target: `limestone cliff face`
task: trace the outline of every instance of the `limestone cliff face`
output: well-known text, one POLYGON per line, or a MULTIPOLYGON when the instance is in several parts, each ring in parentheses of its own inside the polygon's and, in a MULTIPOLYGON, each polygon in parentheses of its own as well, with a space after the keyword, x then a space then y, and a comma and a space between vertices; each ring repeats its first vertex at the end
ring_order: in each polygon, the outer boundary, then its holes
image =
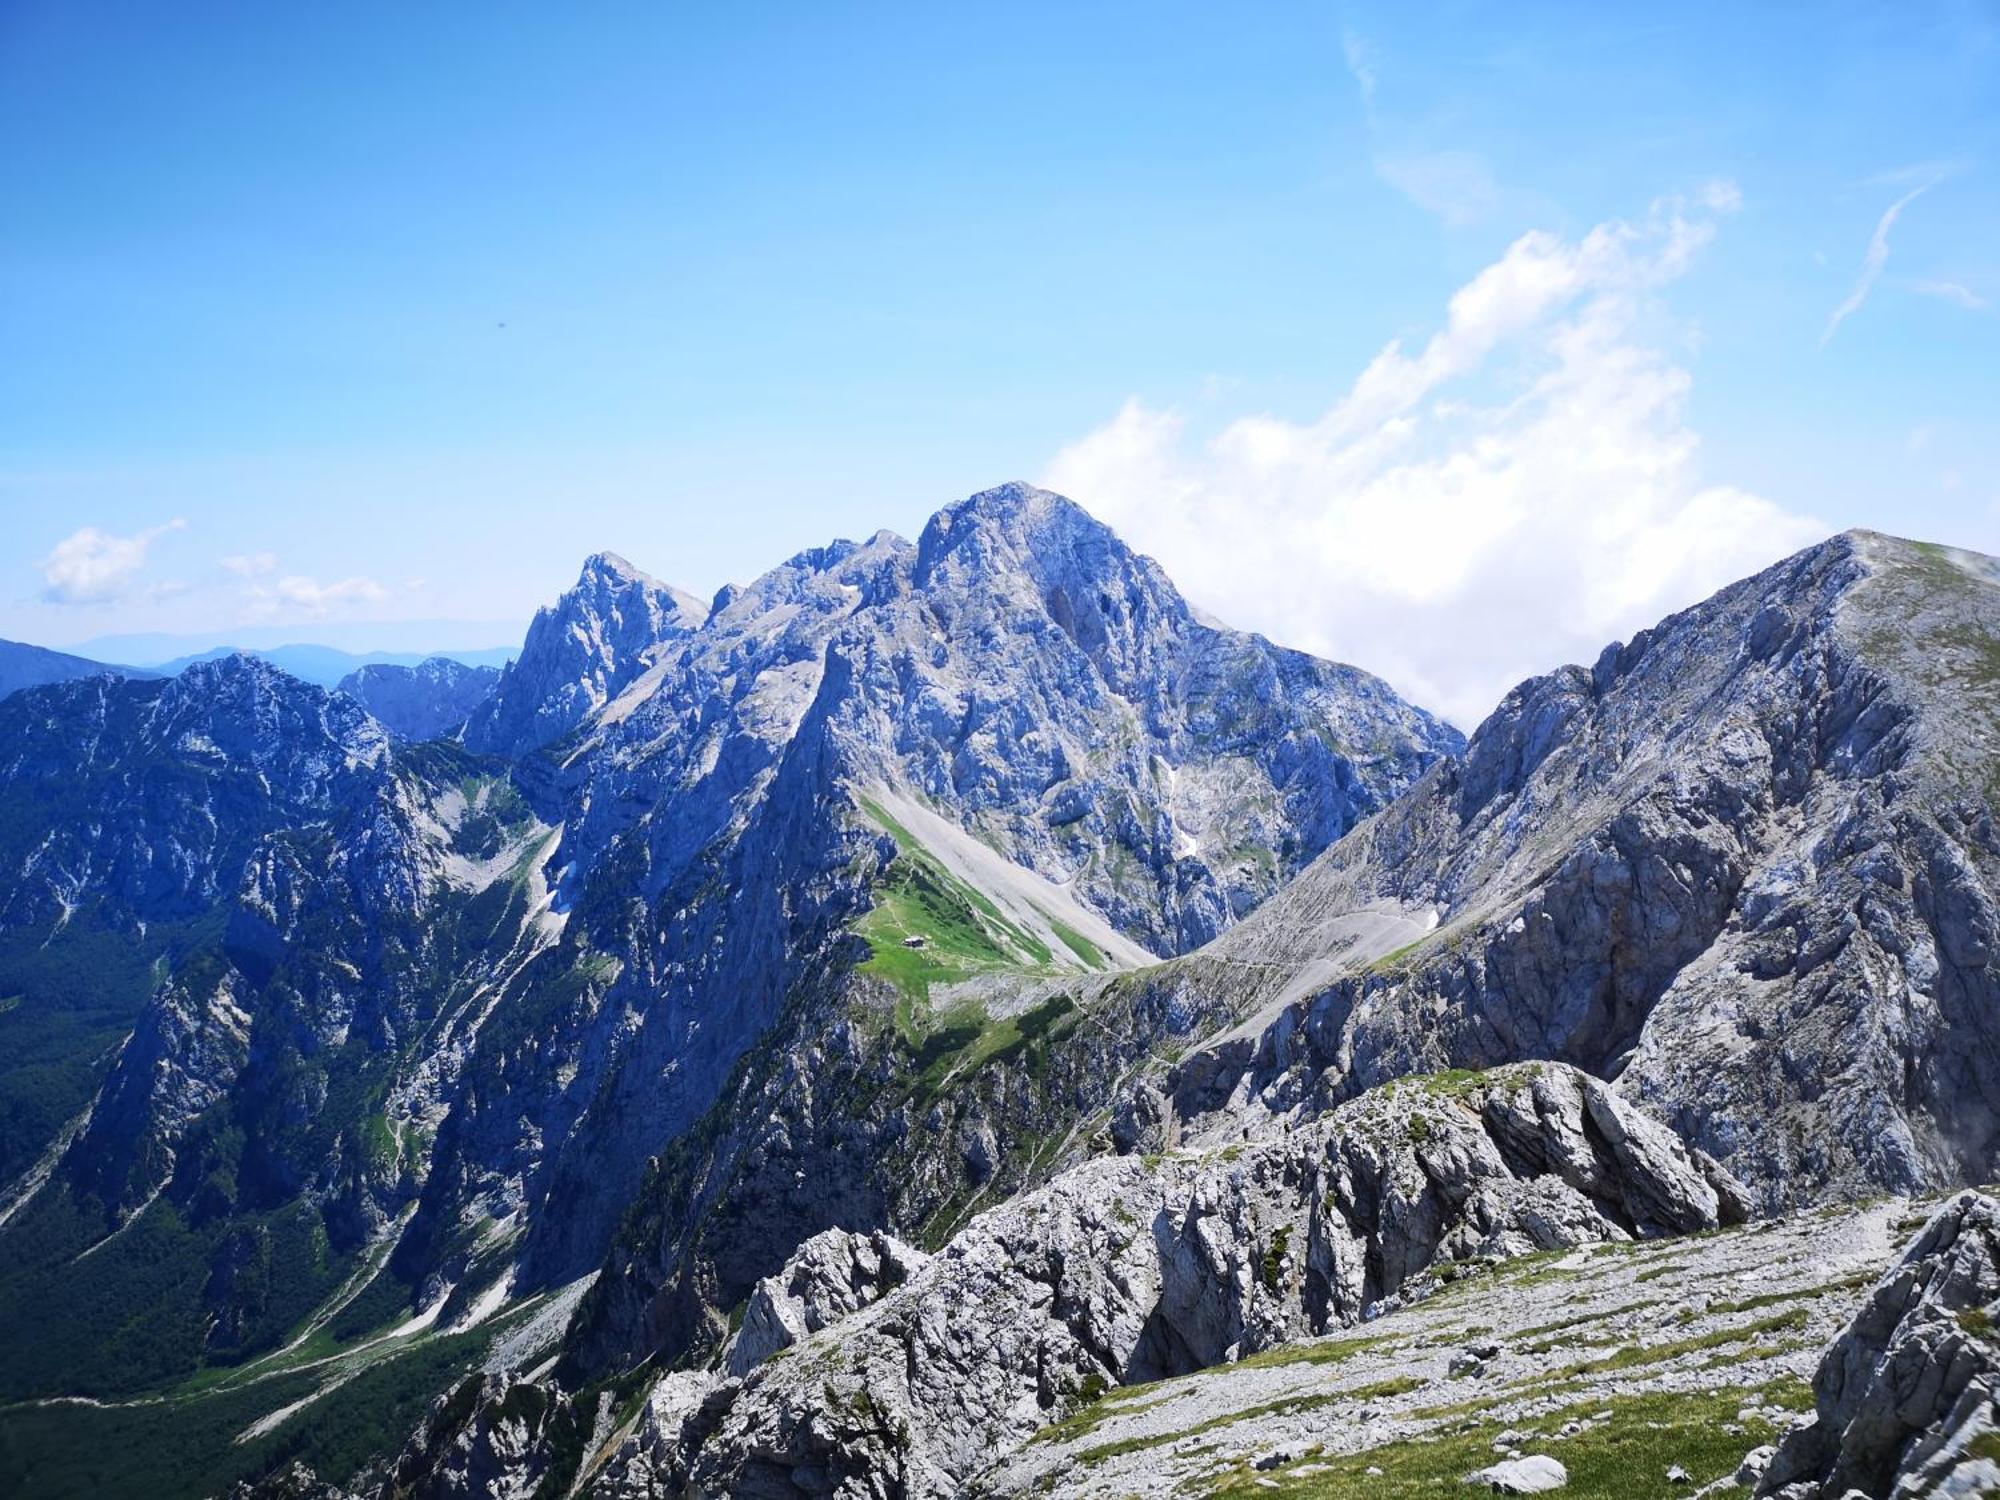
MULTIPOLYGON (((788 1012, 835 988, 870 949, 852 935, 900 854, 899 837, 961 838, 967 880, 1027 890, 1071 913, 1027 943, 1030 963, 1058 968, 1178 951, 1226 927, 1301 864, 1459 745, 1458 737, 1366 675, 1199 623, 1158 569, 1065 499, 1011 485, 938 513, 915 546, 887 534, 802 553, 746 587, 724 591, 697 630, 667 636, 633 657, 627 684, 521 772, 545 818, 564 829, 548 868, 569 918, 563 943, 523 977, 519 1004, 537 1018, 473 1064, 479 1082, 444 1128, 422 1224, 455 1220, 475 1200, 497 1218, 524 1210, 528 1275, 563 1280, 597 1266, 650 1163, 714 1108, 737 1066, 788 1012), (1090 920, 1110 927, 1078 949, 1057 932, 1090 920)), ((536 627, 570 620, 563 638, 607 639, 592 583, 536 627)), ((791 1245, 767 1244, 745 1272, 765 1275, 791 1245)), ((833 1018, 822 1004, 799 1041, 833 1018)))
POLYGON ((587 558, 576 585, 553 606, 539 610, 529 629, 520 656, 503 670, 489 697, 474 711, 465 731, 467 743, 478 750, 520 755, 566 735, 640 674, 663 647, 699 624, 705 612, 697 600, 642 573, 616 554, 605 552, 587 558))

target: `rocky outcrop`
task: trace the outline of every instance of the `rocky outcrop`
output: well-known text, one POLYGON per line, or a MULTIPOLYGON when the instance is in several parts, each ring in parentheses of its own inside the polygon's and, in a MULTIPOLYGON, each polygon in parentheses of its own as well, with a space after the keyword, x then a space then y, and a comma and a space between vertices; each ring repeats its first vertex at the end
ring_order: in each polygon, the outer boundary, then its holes
POLYGON ((531 1500, 550 1472, 557 1444, 589 1437, 591 1418, 563 1393, 503 1373, 469 1379, 434 1403, 424 1425, 398 1456, 380 1493, 440 1500, 531 1500))
POLYGON ((369 663, 344 677, 337 688, 360 703, 398 738, 422 741, 457 730, 491 693, 501 676, 499 668, 468 665, 448 657, 431 657, 413 666, 385 663, 369 663))
POLYGON ((710 1495, 951 1495, 976 1471, 1106 1385, 1186 1373, 1349 1323, 1435 1283, 1442 1266, 1543 1249, 1715 1226, 1741 1210, 1728 1177, 1597 1083, 1558 1066, 1530 1065, 1474 1080, 1414 1081, 1377 1091, 1291 1134, 1210 1153, 1098 1160, 979 1218, 889 1295, 733 1379, 675 1396, 681 1430, 661 1416, 624 1459, 642 1464, 659 1493, 710 1495))
POLYGON ((723 1365, 729 1374, 740 1377, 769 1357, 872 1303, 909 1280, 929 1257, 880 1231, 865 1235, 833 1228, 804 1240, 779 1273, 760 1282, 747 1301, 741 1327, 724 1352, 723 1365))
POLYGON ((1857 1492, 1874 1500, 1914 1500, 1917 1496, 1985 1494, 2000 1485, 2000 1297, 2000 1203, 1981 1193, 1964 1193, 1942 1208, 1872 1293, 1845 1332, 1828 1348, 1814 1379, 1815 1417, 1784 1439, 1755 1492, 1779 1500, 1834 1500, 1857 1492))

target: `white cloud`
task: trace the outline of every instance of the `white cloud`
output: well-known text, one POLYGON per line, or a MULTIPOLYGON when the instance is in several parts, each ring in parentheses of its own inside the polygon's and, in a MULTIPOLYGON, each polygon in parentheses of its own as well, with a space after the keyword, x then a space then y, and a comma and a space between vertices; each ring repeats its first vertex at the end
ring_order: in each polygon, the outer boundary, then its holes
POLYGON ((389 589, 372 578, 357 576, 326 582, 296 572, 279 575, 280 558, 269 551, 221 557, 218 565, 226 572, 244 581, 243 594, 252 615, 261 618, 295 617, 322 618, 345 605, 380 602, 388 597, 389 589))
POLYGON ((1443 326, 1413 354, 1392 341, 1318 420, 1243 415, 1200 442, 1183 414, 1131 399, 1109 423, 1058 453, 1044 477, 1154 554, 1191 596, 1235 623, 1373 669, 1469 729, 1514 682, 1568 660, 1591 661, 1602 646, 1825 534, 1823 525, 1742 490, 1703 483, 1685 414, 1690 374, 1639 336, 1658 289, 1682 273, 1716 229, 1711 213, 1733 197, 1718 187, 1703 193, 1701 211, 1664 201, 1642 223, 1605 223, 1575 241, 1540 232, 1524 236, 1451 298, 1443 326))
POLYGON ((87 525, 60 542, 38 563, 44 579, 43 600, 66 605, 110 603, 130 597, 153 544, 162 536, 185 526, 184 518, 176 519, 130 536, 113 535, 87 525))
POLYGON ((1372 112, 1376 94, 1378 74, 1374 50, 1368 42, 1357 33, 1350 29, 1343 32, 1342 40, 1344 60, 1359 89, 1364 109, 1372 112))
POLYGON ((1711 181, 1701 189, 1700 198, 1703 206, 1718 214, 1729 214, 1740 210, 1743 201, 1739 186, 1732 181, 1721 179, 1711 181))
POLYGON ((1891 204, 1881 216, 1867 246, 1860 275, 1852 291, 1833 311, 1820 339, 1821 348, 1825 347, 1843 322, 1863 305, 1887 263, 1889 254, 1889 234, 1905 208, 1918 197, 1936 185, 1938 179, 1934 177, 1912 188, 1891 204))

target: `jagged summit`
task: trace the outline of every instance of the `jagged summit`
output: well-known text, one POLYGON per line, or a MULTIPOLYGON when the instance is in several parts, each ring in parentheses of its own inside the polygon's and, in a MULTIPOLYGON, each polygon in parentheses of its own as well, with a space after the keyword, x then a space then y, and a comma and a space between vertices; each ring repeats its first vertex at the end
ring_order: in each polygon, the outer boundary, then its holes
POLYGON ((475 709, 465 728, 465 742, 474 749, 517 755, 535 749, 569 733, 646 669, 653 651, 699 627, 708 612, 695 598, 648 576, 614 553, 598 552, 586 559, 576 584, 554 604, 538 611, 528 630, 520 656, 503 670, 489 697, 475 709))
POLYGON ((599 578, 607 578, 622 581, 639 581, 656 582, 618 553, 604 550, 592 554, 585 559, 578 578, 580 584, 599 578))

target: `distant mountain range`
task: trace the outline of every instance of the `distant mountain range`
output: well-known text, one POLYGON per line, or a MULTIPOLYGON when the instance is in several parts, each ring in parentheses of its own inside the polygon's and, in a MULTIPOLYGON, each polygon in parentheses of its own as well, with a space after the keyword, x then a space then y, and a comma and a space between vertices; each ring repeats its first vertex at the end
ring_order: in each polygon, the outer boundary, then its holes
POLYGON ((324 687, 334 687, 361 668, 378 665, 414 667, 433 659, 449 659, 470 667, 500 668, 519 654, 516 647, 497 647, 458 651, 420 652, 396 652, 378 651, 358 654, 316 644, 296 643, 266 648, 220 646, 150 664, 157 674, 174 675, 191 665, 243 652, 257 657, 302 680, 324 687))
MULTIPOLYGON (((224 645, 164 658, 103 654, 72 654, 26 643, 0 640, 0 698, 24 688, 105 673, 139 678, 177 675, 190 665, 240 653, 254 655, 294 677, 326 688, 341 686, 359 670, 373 666, 415 667, 443 659, 486 671, 497 671, 516 657, 519 648, 510 646, 424 652, 371 651, 360 654, 310 642, 261 647, 224 645)), ((131 638, 130 643, 142 643, 147 638, 131 638)))
POLYGON ((112 664, 25 643, 0 640, 0 699, 25 688, 57 683, 106 673, 126 677, 154 677, 165 673, 112 664))

